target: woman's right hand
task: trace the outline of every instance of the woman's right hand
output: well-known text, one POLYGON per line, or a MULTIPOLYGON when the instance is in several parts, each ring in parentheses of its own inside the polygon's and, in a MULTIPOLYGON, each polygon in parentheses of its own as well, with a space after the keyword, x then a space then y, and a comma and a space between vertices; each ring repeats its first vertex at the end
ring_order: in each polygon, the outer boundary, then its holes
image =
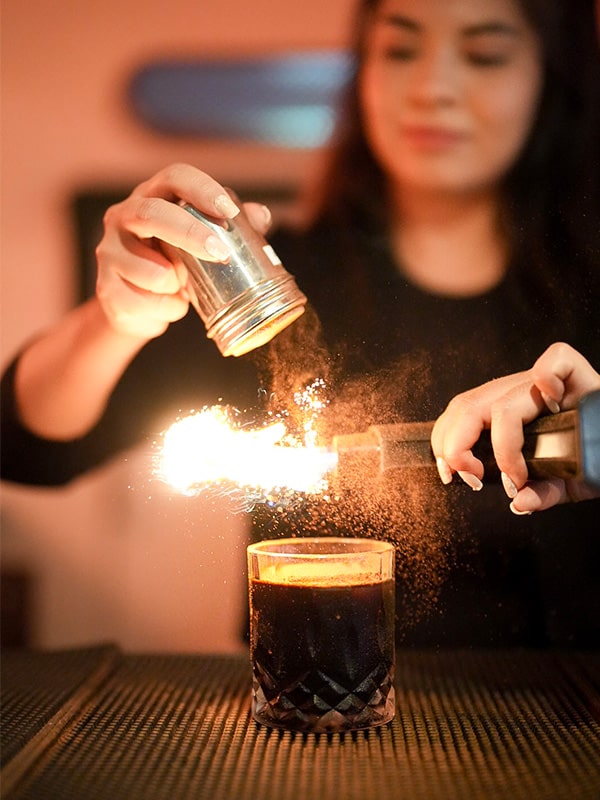
MULTIPOLYGON (((138 338, 150 339, 162 334, 170 323, 184 317, 189 305, 188 274, 183 264, 174 258, 170 260, 160 246, 161 241, 204 259, 226 262, 229 256, 226 246, 199 220, 178 205, 181 199, 207 215, 220 219, 234 218, 240 210, 221 185, 209 175, 190 165, 174 164, 163 169, 136 187, 126 199, 108 209, 104 217, 104 235, 96 250, 98 269, 96 295, 106 317, 114 331, 138 338)), ((271 215, 266 207, 249 202, 244 206, 252 224, 263 234, 268 227, 271 215)))

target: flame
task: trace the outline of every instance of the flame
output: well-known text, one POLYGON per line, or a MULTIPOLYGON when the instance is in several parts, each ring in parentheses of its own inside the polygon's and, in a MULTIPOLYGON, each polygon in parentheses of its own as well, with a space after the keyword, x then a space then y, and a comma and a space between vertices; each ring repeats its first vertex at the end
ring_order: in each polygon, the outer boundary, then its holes
POLYGON ((192 414, 177 421, 164 433, 159 472, 162 479, 184 494, 192 494, 205 488, 220 485, 233 486, 252 491, 255 500, 257 495, 271 499, 297 492, 312 494, 321 492, 327 488, 326 474, 336 468, 337 454, 315 445, 314 414, 305 427, 305 442, 294 439, 287 431, 284 421, 280 420, 256 429, 241 426, 227 407, 214 406, 192 414))

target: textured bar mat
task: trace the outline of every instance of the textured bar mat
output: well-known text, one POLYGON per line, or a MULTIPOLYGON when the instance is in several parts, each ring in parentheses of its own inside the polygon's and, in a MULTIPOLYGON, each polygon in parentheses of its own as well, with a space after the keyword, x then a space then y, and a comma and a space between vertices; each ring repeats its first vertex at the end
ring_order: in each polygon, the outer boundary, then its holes
MULTIPOLYGON (((40 743, 36 752, 26 751, 31 763, 24 765, 21 750, 20 772, 5 790, 3 769, 2 797, 32 800, 317 800, 472 800, 598 800, 600 796, 600 656, 523 651, 400 652, 397 661, 397 715, 391 725, 364 733, 309 735, 276 731, 255 725, 249 714, 250 672, 247 658, 194 656, 124 656, 112 661, 83 704, 73 703, 69 719, 62 722, 60 735, 40 743)), ((45 654, 29 664, 32 691, 45 691, 45 654)), ((6 658, 2 692, 11 694, 17 668, 6 658)), ((86 670, 72 666, 78 654, 56 655, 81 678, 86 670)), ((25 723, 31 725, 31 711, 23 704, 25 723)), ((19 687, 28 682, 18 676, 19 687)))
POLYGON ((1 654, 0 667, 2 677, 0 743, 0 766, 4 767, 10 761, 28 744, 48 727, 55 729, 71 717, 113 667, 118 657, 118 649, 112 646, 66 651, 36 653, 26 650, 7 650, 1 654))

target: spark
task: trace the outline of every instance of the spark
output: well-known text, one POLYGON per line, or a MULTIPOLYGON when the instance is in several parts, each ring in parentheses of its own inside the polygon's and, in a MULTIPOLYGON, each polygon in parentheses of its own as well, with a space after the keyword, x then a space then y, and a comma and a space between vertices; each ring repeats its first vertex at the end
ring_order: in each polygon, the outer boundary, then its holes
POLYGON ((232 410, 222 406, 213 406, 179 419, 164 433, 158 475, 180 493, 191 494, 217 487, 228 493, 236 488, 245 491, 249 500, 276 503, 294 493, 311 494, 319 493, 327 489, 327 474, 336 468, 337 455, 331 451, 316 445, 313 423, 307 423, 305 430, 307 442, 291 437, 282 418, 258 428, 250 428, 241 424, 232 410))
POLYGON ((320 378, 316 378, 313 383, 303 389, 294 393, 294 401, 303 413, 304 417, 303 434, 303 441, 308 446, 316 446, 318 435, 316 427, 316 422, 319 416, 327 406, 328 402, 322 395, 325 389, 325 384, 324 380, 320 378))

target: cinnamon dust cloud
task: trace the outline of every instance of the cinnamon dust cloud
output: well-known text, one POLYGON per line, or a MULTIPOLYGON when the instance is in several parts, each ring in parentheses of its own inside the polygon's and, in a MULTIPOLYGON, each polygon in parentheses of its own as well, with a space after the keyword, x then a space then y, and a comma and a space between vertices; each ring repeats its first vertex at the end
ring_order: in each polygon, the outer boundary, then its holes
MULTIPOLYGON (((457 510, 453 509, 434 469, 396 470, 391 475, 375 473, 357 468, 330 482, 330 490, 322 495, 305 497, 301 503, 257 505, 253 513, 254 536, 261 539, 288 536, 334 535, 378 538, 393 543, 396 549, 397 614, 400 626, 399 635, 425 614, 435 613, 438 594, 452 562, 452 532, 455 527, 457 510)), ((430 380, 422 363, 401 363, 388 370, 350 377, 340 369, 349 354, 328 352, 321 340, 318 319, 309 307, 303 317, 281 334, 258 355, 263 387, 268 387, 268 411, 274 415, 286 414, 288 427, 303 426, 305 417, 299 395, 317 380, 323 393, 323 405, 316 422, 319 442, 328 444, 335 435, 365 431, 370 425, 402 422, 397 413, 402 397, 430 380)))

